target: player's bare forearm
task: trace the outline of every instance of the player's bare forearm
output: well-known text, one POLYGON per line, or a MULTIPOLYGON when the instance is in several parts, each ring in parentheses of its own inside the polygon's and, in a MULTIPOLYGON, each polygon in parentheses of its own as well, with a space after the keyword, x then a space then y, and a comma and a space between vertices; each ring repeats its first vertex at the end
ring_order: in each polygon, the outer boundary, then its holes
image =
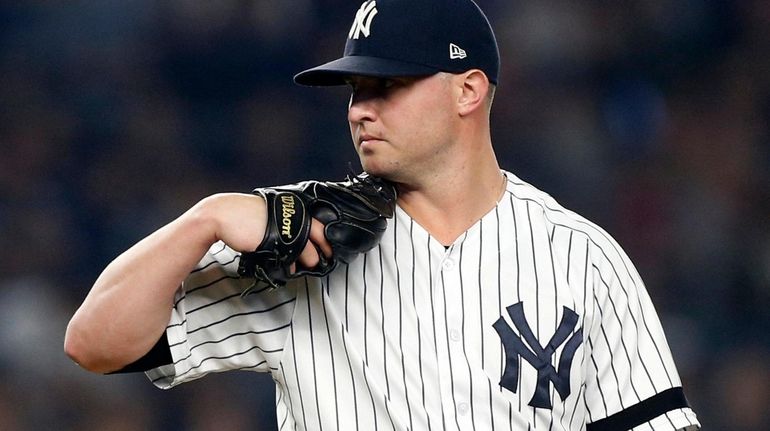
POLYGON ((65 339, 65 350, 70 357, 86 369, 96 372, 108 372, 117 370, 143 356, 161 337, 168 323, 175 293, 192 268, 196 265, 214 242, 222 240, 236 250, 252 250, 261 242, 265 224, 264 201, 252 195, 232 194, 220 194, 205 199, 177 219, 145 238, 122 254, 106 267, 69 323, 65 339))

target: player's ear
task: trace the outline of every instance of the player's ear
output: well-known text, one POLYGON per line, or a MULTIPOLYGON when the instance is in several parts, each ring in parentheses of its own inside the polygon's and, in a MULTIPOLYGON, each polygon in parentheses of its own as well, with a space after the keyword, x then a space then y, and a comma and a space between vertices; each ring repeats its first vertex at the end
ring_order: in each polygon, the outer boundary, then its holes
POLYGON ((490 83, 485 73, 477 69, 473 69, 457 75, 461 88, 458 100, 458 107, 460 116, 466 116, 478 110, 486 107, 487 94, 490 90, 490 83))

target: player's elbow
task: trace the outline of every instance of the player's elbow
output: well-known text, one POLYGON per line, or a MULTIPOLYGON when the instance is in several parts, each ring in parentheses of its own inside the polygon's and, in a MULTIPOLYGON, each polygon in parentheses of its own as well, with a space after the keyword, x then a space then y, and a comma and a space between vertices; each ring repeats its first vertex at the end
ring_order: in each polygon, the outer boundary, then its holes
POLYGON ((98 348, 95 344, 88 341, 88 331, 78 325, 74 319, 69 324, 65 333, 64 346, 64 350, 65 354, 81 367, 89 371, 97 373, 107 373, 121 368, 110 355, 105 355, 103 350, 98 348))
POLYGON ((97 372, 98 365, 98 361, 95 360, 95 356, 92 350, 85 341, 82 331, 75 325, 74 326, 72 320, 67 328, 64 341, 64 351, 66 355, 76 363, 85 369, 90 371, 97 372))

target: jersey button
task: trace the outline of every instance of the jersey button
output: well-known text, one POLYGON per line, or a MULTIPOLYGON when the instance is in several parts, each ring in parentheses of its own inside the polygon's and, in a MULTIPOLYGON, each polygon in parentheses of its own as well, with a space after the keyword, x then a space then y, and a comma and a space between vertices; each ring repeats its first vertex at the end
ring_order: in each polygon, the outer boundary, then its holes
POLYGON ((469 410, 469 406, 467 403, 463 402, 459 404, 458 403, 457 409, 459 414, 464 416, 465 415, 467 414, 469 410))
POLYGON ((460 341, 461 339, 461 332, 456 329, 451 329, 450 332, 450 339, 453 341, 460 341))
POLYGON ((451 259, 445 259, 443 263, 443 268, 446 270, 451 270, 454 268, 455 264, 453 260, 451 259))

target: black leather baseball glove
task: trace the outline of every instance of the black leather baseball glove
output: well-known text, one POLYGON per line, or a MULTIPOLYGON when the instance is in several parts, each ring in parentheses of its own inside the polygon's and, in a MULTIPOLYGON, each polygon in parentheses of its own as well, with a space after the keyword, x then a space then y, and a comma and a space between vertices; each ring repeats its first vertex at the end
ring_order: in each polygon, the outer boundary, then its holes
POLYGON ((348 176, 346 181, 334 182, 307 181, 292 185, 254 189, 253 193, 261 196, 266 200, 268 219, 264 239, 255 251, 243 253, 240 258, 238 273, 241 277, 254 277, 256 282, 243 293, 247 294, 261 282, 275 288, 284 286, 289 279, 307 275, 324 276, 333 270, 339 262, 349 263, 354 257, 376 246, 387 227, 387 218, 393 217, 396 200, 395 186, 385 180, 363 173, 356 176, 348 176), (319 250, 320 263, 312 268, 305 268, 298 265, 292 274, 291 266, 297 259, 308 241, 312 217, 325 224, 324 233, 333 250, 333 256, 327 260, 319 250))

